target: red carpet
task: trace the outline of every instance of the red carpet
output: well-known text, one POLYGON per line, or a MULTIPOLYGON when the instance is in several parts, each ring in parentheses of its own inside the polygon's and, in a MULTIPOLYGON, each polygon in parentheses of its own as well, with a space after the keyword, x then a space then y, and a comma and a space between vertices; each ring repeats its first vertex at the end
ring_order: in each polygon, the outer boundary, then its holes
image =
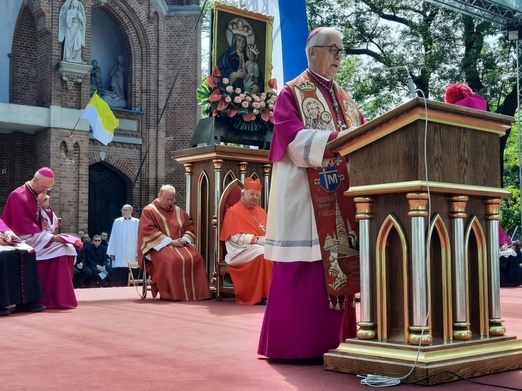
MULTIPOLYGON (((73 310, 49 310, 34 314, 14 314, 0 318, 1 341, 0 349, 0 389, 5 390, 275 390, 368 390, 356 376, 326 371, 318 361, 273 361, 260 357, 256 353, 264 306, 244 306, 235 304, 229 299, 222 302, 211 300, 196 303, 166 302, 151 299, 141 300, 133 287, 119 288, 76 289, 79 306, 73 310)), ((508 333, 522 338, 522 288, 501 288, 502 313, 508 333)), ((511 371, 472 379, 472 381, 522 390, 522 371, 511 371)), ((492 390, 492 386, 478 385, 465 381, 428 387, 437 390, 492 390)), ((418 389, 426 386, 400 385, 401 389, 418 389)))

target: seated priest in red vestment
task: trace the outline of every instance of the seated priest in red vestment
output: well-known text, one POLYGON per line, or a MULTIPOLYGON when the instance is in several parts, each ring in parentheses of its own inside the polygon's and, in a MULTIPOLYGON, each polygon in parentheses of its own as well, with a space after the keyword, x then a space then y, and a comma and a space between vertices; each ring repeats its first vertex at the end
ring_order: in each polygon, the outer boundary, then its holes
POLYGON ((42 228, 44 226, 42 212, 38 200, 38 195, 49 191, 54 183, 54 173, 50 168, 45 167, 38 170, 32 179, 11 192, 2 213, 2 218, 12 231, 35 250, 43 296, 42 303, 48 308, 68 309, 77 307, 77 302, 72 281, 76 256, 76 251, 73 245, 67 243, 60 235, 56 235, 42 228))
POLYGON ((228 265, 233 284, 237 304, 251 304, 266 303, 268 294, 273 263, 264 259, 264 252, 265 230, 267 218, 267 213, 259 204, 262 186, 259 179, 254 180, 247 178, 241 193, 241 199, 226 211, 219 239, 225 241, 227 252, 224 260, 228 265))
POLYGON ((159 294, 161 300, 177 300, 188 301, 208 299, 211 295, 207 273, 204 259, 195 247, 195 233, 188 214, 183 210, 174 204, 175 200, 175 188, 170 185, 163 185, 160 190, 157 198, 143 209, 138 228, 138 245, 139 249, 138 260, 139 265, 143 270, 143 262, 146 262, 146 272, 152 276, 151 290, 154 299, 159 294))

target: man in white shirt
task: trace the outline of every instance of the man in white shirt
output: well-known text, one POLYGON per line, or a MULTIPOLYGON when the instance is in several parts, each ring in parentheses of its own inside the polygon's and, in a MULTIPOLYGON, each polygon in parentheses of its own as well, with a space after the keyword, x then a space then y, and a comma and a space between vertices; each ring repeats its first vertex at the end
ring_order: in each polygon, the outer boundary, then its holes
POLYGON ((112 278, 111 280, 112 286, 123 286, 127 284, 128 268, 128 262, 137 262, 138 238, 138 231, 139 219, 132 217, 133 207, 127 204, 122 207, 122 217, 118 218, 114 221, 107 251, 107 255, 112 259, 112 278))

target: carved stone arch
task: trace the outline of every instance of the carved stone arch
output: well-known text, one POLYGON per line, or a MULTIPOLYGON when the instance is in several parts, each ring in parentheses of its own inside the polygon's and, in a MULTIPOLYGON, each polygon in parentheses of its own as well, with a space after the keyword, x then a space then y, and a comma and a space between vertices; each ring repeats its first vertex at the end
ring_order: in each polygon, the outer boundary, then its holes
POLYGON ((409 278, 410 272, 408 264, 408 249, 405 231, 398 220, 394 215, 390 214, 384 221, 379 230, 376 241, 376 272, 377 322, 377 338, 379 341, 386 342, 396 328, 400 326, 402 330, 403 338, 402 342, 408 341, 409 314, 407 310, 402 314, 390 313, 388 309, 395 308, 407 309, 411 307, 408 303, 409 299, 407 292, 409 292, 409 278), (401 259, 394 259, 388 256, 388 246, 399 247, 402 255, 401 259), (399 300, 395 297, 402 297, 403 305, 394 306, 388 305, 388 301, 395 300, 399 300), (396 284, 391 280, 393 275, 402 280, 400 284, 396 284), (401 292, 392 291, 399 286, 402 288, 401 292))
POLYGON ((28 6, 22 6, 19 11, 15 27, 12 41, 9 65, 9 98, 11 103, 36 106, 38 99, 38 84, 34 82, 37 78, 37 74, 38 70, 37 65, 37 45, 38 43, 36 27, 36 22, 33 14, 28 6))
POLYGON ((135 172, 130 169, 129 166, 119 159, 115 158, 111 155, 103 155, 104 157, 103 159, 100 153, 95 152, 91 152, 89 155, 89 165, 92 165, 102 161, 112 169, 117 172, 124 177, 127 182, 131 181, 135 174, 135 172))
POLYGON ((67 159, 68 157, 68 151, 69 149, 67 144, 66 141, 62 141, 60 144, 60 149, 59 147, 61 158, 63 159, 67 159))
POLYGON ((128 77, 127 94, 127 99, 129 106, 138 107, 142 107, 144 103, 140 101, 142 95, 142 91, 150 82, 147 70, 149 65, 149 60, 151 57, 148 52, 152 48, 156 48, 157 24, 151 23, 146 13, 138 13, 134 10, 139 10, 143 9, 143 5, 138 0, 114 0, 107 2, 100 0, 93 0, 93 8, 100 8, 112 18, 121 31, 124 42, 123 50, 128 61, 127 66, 128 77))
POLYGON ((471 325, 478 325, 478 328, 472 329, 473 333, 479 333, 481 337, 489 337, 489 314, 487 310, 489 307, 489 296, 488 281, 489 277, 488 268, 488 252, 486 236, 478 218, 472 215, 466 227, 464 238, 465 258, 465 264, 466 270, 465 274, 468 278, 470 282, 476 282, 468 287, 466 308, 469 312, 467 318, 471 320, 471 325), (476 245, 476 249, 471 247, 473 241, 476 245))
POLYGON ((23 3, 23 7, 26 7, 32 14, 35 21, 36 31, 40 34, 46 34, 50 35, 51 29, 50 20, 51 22, 51 17, 47 18, 46 15, 49 11, 48 10, 44 11, 42 7, 41 1, 36 1, 26 1, 23 3))
POLYGON ((428 230, 426 248, 428 249, 426 262, 427 262, 426 270, 428 274, 427 278, 429 283, 427 291, 431 309, 429 319, 429 328, 435 338, 441 338, 445 341, 449 342, 453 339, 452 286, 452 278, 451 237, 444 221, 438 212, 431 220, 428 230), (437 319, 438 325, 433 324, 434 319, 437 319), (433 236, 436 231, 437 237, 433 236), (434 239, 438 239, 436 244, 434 239), (436 263, 431 261, 436 259, 436 263))
POLYGON ((75 157, 78 156, 80 156, 81 152, 81 148, 79 143, 77 142, 75 142, 73 146, 73 152, 75 157))

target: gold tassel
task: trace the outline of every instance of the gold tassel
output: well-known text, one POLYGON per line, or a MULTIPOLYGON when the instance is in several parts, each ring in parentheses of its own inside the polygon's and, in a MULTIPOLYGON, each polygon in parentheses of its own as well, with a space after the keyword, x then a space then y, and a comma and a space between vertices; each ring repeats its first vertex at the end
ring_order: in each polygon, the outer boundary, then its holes
POLYGON ((329 296, 328 295, 329 304, 329 308, 331 309, 335 308, 334 307, 331 301, 331 297, 329 296))

